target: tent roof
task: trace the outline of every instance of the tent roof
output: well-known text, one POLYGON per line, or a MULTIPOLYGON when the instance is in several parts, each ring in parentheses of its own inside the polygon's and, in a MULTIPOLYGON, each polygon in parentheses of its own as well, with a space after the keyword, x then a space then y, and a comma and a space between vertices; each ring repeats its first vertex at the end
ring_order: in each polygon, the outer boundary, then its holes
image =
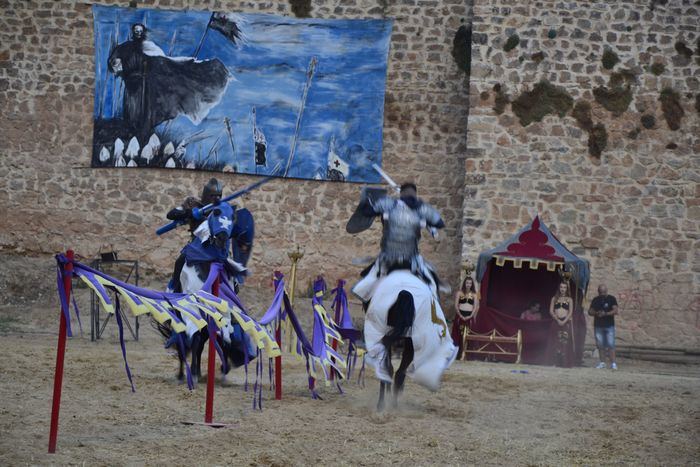
POLYGON ((589 262, 578 257, 562 244, 537 215, 533 220, 521 229, 514 235, 494 248, 483 252, 479 256, 476 272, 478 281, 482 280, 488 265, 492 258, 496 258, 498 265, 503 265, 506 260, 513 261, 516 267, 521 267, 522 261, 527 261, 534 265, 543 262, 547 264, 549 269, 553 270, 558 266, 564 266, 565 271, 571 271, 573 280, 579 289, 586 290, 590 274, 589 262))

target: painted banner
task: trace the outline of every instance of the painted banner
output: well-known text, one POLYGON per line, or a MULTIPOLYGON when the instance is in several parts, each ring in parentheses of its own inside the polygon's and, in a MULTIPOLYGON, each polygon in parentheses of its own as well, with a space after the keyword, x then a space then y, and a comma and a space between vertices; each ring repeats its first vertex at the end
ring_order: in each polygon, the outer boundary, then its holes
POLYGON ((375 163, 381 165, 383 110, 388 50, 392 25, 390 20, 339 20, 299 19, 269 15, 111 7, 95 5, 93 9, 95 36, 95 98, 92 167, 159 167, 207 170, 312 179, 378 183, 379 175, 370 167, 375 163))

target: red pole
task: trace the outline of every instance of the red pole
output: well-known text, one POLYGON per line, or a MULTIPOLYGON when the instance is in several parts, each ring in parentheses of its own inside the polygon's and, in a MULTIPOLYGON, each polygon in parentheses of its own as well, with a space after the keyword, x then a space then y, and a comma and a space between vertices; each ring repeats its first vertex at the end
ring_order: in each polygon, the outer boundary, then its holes
MULTIPOLYGON (((212 326, 208 326, 209 338, 208 365, 206 400, 205 413, 205 423, 212 424, 213 414, 214 387, 215 365, 216 352, 215 345, 216 334, 214 331, 212 326)), ((212 283, 212 295, 217 296, 219 295, 219 277, 212 283)))
MULTIPOLYGON (((275 338, 280 350, 280 356, 275 357, 275 400, 281 400, 282 396, 282 360, 281 353, 282 349, 281 336, 281 320, 279 317, 275 331, 275 338)), ((282 277, 279 271, 275 270, 273 274, 273 282, 272 280, 273 290, 276 286, 276 281, 278 277, 282 277)))
MULTIPOLYGON (((55 371, 54 382, 50 428, 48 453, 55 453, 56 449, 60 402, 61 397, 64 362, 66 343, 67 325, 65 315, 69 310, 61 309, 60 320, 55 371)), ((64 282, 63 284, 68 305, 70 303, 71 281, 73 268, 74 250, 67 250, 66 256, 69 260, 64 267, 64 282)))
MULTIPOLYGON (((281 355, 276 357, 275 358, 275 400, 282 400, 282 359, 281 355)), ((281 338, 281 320, 279 320, 275 333, 275 337, 281 352, 282 347, 281 338)))

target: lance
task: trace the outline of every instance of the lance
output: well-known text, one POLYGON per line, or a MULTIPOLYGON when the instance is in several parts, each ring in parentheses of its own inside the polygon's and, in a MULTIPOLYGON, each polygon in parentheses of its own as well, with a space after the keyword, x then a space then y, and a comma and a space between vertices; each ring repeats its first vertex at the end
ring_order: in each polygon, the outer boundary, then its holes
MULTIPOLYGON (((224 202, 228 202, 246 194, 277 177, 277 169, 274 174, 264 178, 226 197, 221 199, 219 203, 224 202)), ((211 203, 201 208, 196 208, 192 209, 192 215, 195 220, 200 220, 205 218, 218 203, 214 204, 211 203)), ((156 235, 161 235, 187 223, 187 220, 176 220, 162 226, 156 230, 156 235)))

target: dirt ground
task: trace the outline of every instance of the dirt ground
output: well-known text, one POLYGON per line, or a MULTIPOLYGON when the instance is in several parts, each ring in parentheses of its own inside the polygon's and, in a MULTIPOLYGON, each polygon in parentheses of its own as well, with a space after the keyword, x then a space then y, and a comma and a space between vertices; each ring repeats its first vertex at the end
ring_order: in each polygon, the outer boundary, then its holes
POLYGON ((379 415, 374 411, 379 385, 370 372, 364 388, 347 381, 343 396, 331 387, 321 386, 322 401, 310 399, 302 363, 285 358, 284 399, 277 402, 266 386, 262 411, 252 410, 252 393, 243 391, 243 369, 216 387, 214 418, 231 426, 219 429, 185 425, 180 422, 204 420, 205 383, 191 392, 175 380, 176 361, 163 350, 160 338, 145 324, 139 342, 127 341, 127 350, 137 392, 131 393, 125 374, 114 323, 109 324, 104 340, 90 343, 88 326, 83 337, 78 336, 68 341, 57 455, 46 454, 56 340, 55 303, 27 311, 13 306, 0 310, 0 394, 0 464, 173 465, 306 465, 338 463, 344 465, 404 464, 431 465, 597 465, 602 464, 671 465, 700 465, 700 367, 689 365, 663 365, 621 359, 618 372, 588 368, 567 369, 491 363, 457 362, 447 371, 441 391, 433 394, 409 382, 398 408, 379 415), (48 330, 39 325, 51 316, 48 330))

